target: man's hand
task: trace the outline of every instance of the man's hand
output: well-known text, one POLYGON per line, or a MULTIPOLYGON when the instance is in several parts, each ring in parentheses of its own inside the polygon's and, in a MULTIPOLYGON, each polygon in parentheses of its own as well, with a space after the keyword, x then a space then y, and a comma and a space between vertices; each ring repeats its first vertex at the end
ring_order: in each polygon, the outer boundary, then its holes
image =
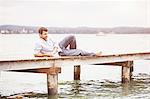
POLYGON ((94 54, 97 56, 101 56, 102 54, 102 52, 99 52, 94 54))
POLYGON ((53 55, 45 54, 43 55, 46 57, 53 57, 53 55))
POLYGON ((53 50, 53 52, 54 54, 58 52, 58 47, 54 47, 53 50))
POLYGON ((58 47, 54 47, 53 50, 58 50, 58 47))

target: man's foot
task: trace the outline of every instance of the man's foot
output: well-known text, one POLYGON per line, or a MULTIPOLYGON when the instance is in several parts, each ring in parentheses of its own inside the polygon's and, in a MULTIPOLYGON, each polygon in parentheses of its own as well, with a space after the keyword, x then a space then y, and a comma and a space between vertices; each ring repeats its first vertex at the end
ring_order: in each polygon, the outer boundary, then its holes
POLYGON ((102 52, 99 52, 94 55, 98 56, 101 56, 102 54, 102 52))

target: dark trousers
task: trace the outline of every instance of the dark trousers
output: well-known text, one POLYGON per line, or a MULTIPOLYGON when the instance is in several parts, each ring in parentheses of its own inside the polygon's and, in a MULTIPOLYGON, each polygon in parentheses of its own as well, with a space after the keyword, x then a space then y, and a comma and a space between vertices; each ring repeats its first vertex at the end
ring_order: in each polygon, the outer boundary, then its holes
POLYGON ((59 45, 62 50, 62 52, 59 52, 59 55, 64 56, 62 55, 71 56, 79 56, 77 55, 86 56, 91 56, 95 55, 95 54, 91 52, 87 52, 80 49, 77 49, 76 39, 75 36, 70 35, 70 36, 65 37, 59 44, 59 45))

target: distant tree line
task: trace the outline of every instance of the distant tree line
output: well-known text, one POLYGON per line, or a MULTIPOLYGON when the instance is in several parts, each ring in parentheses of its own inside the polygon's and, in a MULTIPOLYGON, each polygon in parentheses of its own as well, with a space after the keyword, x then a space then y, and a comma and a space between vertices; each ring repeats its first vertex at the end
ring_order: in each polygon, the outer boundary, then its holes
MULTIPOLYGON (((46 27, 49 29, 49 33, 54 34, 96 34, 101 32, 105 34, 150 34, 150 28, 138 27, 122 27, 106 28, 101 28, 85 27, 78 27, 74 28, 66 27, 46 27)), ((10 25, 0 25, 0 34, 30 34, 37 33, 39 27, 31 26, 26 26, 10 25)))

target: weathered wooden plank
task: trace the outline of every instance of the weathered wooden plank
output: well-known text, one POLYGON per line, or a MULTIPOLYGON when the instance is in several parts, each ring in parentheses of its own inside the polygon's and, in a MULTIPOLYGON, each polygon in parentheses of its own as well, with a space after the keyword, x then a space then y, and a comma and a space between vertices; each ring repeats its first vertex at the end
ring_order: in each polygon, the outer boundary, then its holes
POLYGON ((54 62, 54 60, 49 61, 47 60, 40 60, 36 61, 12 61, 4 62, 0 62, 0 70, 14 70, 27 69, 42 68, 47 68, 51 66, 52 66, 52 65, 54 62))
POLYGON ((6 70, 27 69, 40 68, 44 68, 51 67, 54 63, 54 62, 60 65, 56 65, 58 66, 65 66, 69 64, 69 65, 72 64, 73 66, 76 65, 94 64, 103 63, 109 63, 116 62, 129 61, 141 59, 146 59, 150 58, 150 52, 147 52, 143 53, 138 53, 122 54, 110 55, 94 56, 74 56, 58 57, 41 58, 20 59, 16 60, 15 59, 13 60, 14 59, 9 60, 5 59, 0 60, 0 70, 6 70))
MULTIPOLYGON (((52 72, 53 72, 52 69, 51 70, 50 72, 50 69, 51 68, 54 68, 52 67, 49 68, 41 68, 31 69, 17 70, 11 70, 9 71, 22 72, 26 72, 39 73, 47 73, 45 74, 52 72)), ((54 71, 58 73, 61 73, 61 67, 56 67, 54 71)), ((42 66, 41 65, 41 67, 42 67, 42 66)))
POLYGON ((10 62, 15 61, 19 61, 17 62, 22 61, 32 61, 47 60, 67 60, 82 59, 80 60, 85 59, 83 60, 88 59, 90 59, 104 57, 106 58, 111 57, 124 57, 125 56, 135 58, 135 57, 149 59, 150 57, 150 52, 142 52, 140 53, 135 53, 121 54, 115 54, 109 55, 95 56, 64 56, 60 57, 62 56, 58 57, 37 57, 31 56, 27 57, 21 56, 23 57, 19 56, 21 57, 16 56, 18 57, 3 57, 5 58, 1 57, 3 58, 0 57, 0 62, 5 62, 3 61, 7 62, 12 61, 10 62))
POLYGON ((93 64, 94 65, 105 65, 118 66, 127 66, 123 63, 127 62, 125 61, 121 62, 115 62, 105 63, 93 64))

